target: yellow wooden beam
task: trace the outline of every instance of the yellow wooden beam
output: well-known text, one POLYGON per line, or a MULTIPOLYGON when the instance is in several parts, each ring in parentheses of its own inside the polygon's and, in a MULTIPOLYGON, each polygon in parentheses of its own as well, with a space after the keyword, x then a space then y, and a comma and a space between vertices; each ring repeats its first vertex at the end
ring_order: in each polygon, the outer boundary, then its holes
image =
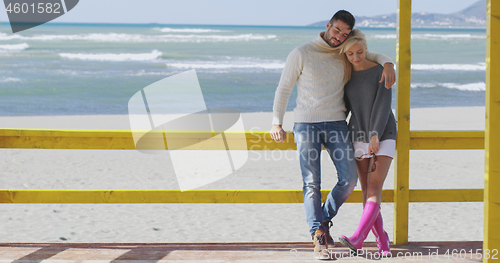
POLYGON ((6 148, 45 149, 103 149, 126 150, 136 150, 131 131, 123 131, 115 130, 111 131, 93 130, 61 130, 39 129, 0 129, 0 148, 6 148))
MULTIPOLYGON (((61 130, 39 129, 0 129, 0 148, 23 149, 87 149, 110 150, 135 150, 135 148, 132 131, 126 130, 61 130)), ((157 140, 158 134, 176 142, 177 144, 188 145, 182 150, 217 150, 223 137, 219 136, 212 137, 214 132, 172 131, 133 131, 154 136, 146 136, 142 149, 158 149, 157 140)), ((278 143, 271 138, 269 132, 265 131, 248 131, 234 132, 224 132, 224 138, 231 146, 231 150, 296 150, 293 133, 287 134, 287 140, 283 143, 278 143)), ((166 149, 162 139, 162 149, 166 149)))
MULTIPOLYGON (((10 203, 14 204, 27 203, 35 204, 46 203, 57 203, 61 204, 68 203, 185 203, 303 203, 302 190, 199 190, 183 191, 177 190, 0 190, 0 203, 10 203)), ((417 190, 410 190, 409 202, 481 202, 483 199, 483 189, 419 189, 417 190)), ((362 203, 362 192, 359 190, 355 190, 346 201, 348 203, 362 203)), ((394 191, 391 189, 385 189, 382 193, 382 202, 390 203, 394 201, 394 191)), ((322 190, 322 201, 325 201, 329 190, 322 190)))
MULTIPOLYGON (((0 129, 0 148, 47 149, 88 149, 111 150, 135 150, 132 132, 125 130, 57 130, 35 129, 0 129)), ((484 149, 484 132, 480 131, 410 131, 410 150, 417 150, 484 149)), ((283 144, 272 140, 268 131, 245 131, 243 132, 225 132, 225 138, 231 146, 231 150, 296 150, 293 133, 287 133, 287 139, 283 144), (243 141, 241 134, 245 135, 243 141)), ((168 138, 189 146, 183 150, 213 150, 220 146, 221 137, 210 138, 210 143, 198 144, 213 136, 212 132, 207 133, 187 131, 183 132, 161 131, 149 132, 163 136, 164 132, 168 138)), ((153 138, 149 144, 142 144, 146 149, 154 149, 158 146, 153 138)), ((166 149, 162 139, 162 148, 166 149)))
POLYGON ((302 191, 298 190, 294 191, 290 190, 195 190, 191 191, 169 190, 0 190, 0 203, 298 203, 302 202, 302 191))
POLYGON ((486 54, 486 98, 485 107, 486 111, 485 128, 485 176, 484 199, 484 227, 483 256, 484 262, 498 262, 498 253, 500 249, 500 166, 500 77, 500 1, 496 0, 487 0, 487 34, 486 45, 487 49, 486 54), (495 260, 490 257, 494 254, 492 250, 496 250, 497 256, 495 260))
POLYGON ((484 193, 483 189, 417 189, 413 190, 413 189, 409 191, 409 201, 412 202, 482 202, 484 193))
POLYGON ((410 150, 447 150, 460 149, 464 150, 477 149, 484 149, 484 131, 410 131, 410 150))
POLYGON ((410 93, 411 71, 411 0, 398 0, 397 51, 397 81, 396 111, 397 127, 398 131, 397 138, 397 149, 394 160, 394 225, 394 243, 398 245, 407 244, 408 240, 409 178, 409 161, 410 139, 410 93))
MULTIPOLYGON (((171 190, 0 190, 0 203, 303 203, 303 195, 302 190, 193 190, 189 191, 171 190)), ((360 190, 355 190, 346 202, 351 203, 362 203, 362 194, 360 190)), ((393 202, 393 190, 384 190, 382 194, 382 202, 393 202)), ((322 190, 323 201, 325 201, 329 190, 322 190)))

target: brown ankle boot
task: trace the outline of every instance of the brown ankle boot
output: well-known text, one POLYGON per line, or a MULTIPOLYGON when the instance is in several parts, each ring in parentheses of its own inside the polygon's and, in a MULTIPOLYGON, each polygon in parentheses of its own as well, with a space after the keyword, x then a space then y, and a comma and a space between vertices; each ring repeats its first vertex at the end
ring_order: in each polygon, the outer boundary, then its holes
POLYGON ((334 241, 330 233, 330 229, 333 225, 333 222, 329 221, 326 221, 321 224, 325 227, 326 230, 325 233, 328 245, 331 245, 329 246, 334 247, 335 245, 334 241))
POLYGON ((314 243, 313 241, 314 247, 314 255, 316 259, 329 259, 329 256, 328 245, 326 241, 326 235, 324 231, 319 229, 315 231, 315 233, 313 237, 314 243))

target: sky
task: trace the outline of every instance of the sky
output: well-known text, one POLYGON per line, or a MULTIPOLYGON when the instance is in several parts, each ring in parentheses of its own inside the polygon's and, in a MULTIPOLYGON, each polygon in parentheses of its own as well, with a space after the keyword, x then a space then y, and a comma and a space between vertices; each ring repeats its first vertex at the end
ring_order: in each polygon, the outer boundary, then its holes
MULTIPOLYGON (((306 1, 290 0, 80 0, 77 6, 65 15, 51 22, 102 23, 145 23, 178 24, 236 25, 266 25, 289 26, 303 26, 320 21, 329 20, 336 11, 342 9, 348 10, 356 16, 369 16, 396 13, 398 0, 310 0, 306 1)), ((412 12, 422 12, 447 14, 462 10, 478 0, 412 0, 412 12)), ((8 19, 4 4, 0 7, 0 21, 5 23, 8 19)))

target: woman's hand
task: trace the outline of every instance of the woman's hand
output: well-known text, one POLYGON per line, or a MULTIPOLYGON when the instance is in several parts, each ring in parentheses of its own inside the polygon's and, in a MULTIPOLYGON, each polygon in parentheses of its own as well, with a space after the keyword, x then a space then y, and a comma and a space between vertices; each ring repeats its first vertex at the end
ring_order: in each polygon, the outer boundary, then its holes
POLYGON ((271 138, 275 140, 275 141, 282 142, 286 139, 286 132, 283 130, 281 125, 273 125, 272 129, 270 131, 271 138))
POLYGON ((369 145, 369 151, 375 153, 377 153, 379 149, 379 139, 377 135, 372 135, 369 145))

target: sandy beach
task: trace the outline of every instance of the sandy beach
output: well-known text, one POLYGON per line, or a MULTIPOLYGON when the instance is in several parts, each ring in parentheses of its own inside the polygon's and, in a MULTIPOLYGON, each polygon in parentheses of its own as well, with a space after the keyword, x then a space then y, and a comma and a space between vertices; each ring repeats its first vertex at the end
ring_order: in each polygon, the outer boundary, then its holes
MULTIPOLYGON (((0 242, 222 242, 276 242, 310 241, 302 204, 152 204, 110 205, 106 204, 84 205, 38 204, 34 205, 16 204, 0 204, 0 242)), ((137 151, 55 150, 21 150, 1 149, 0 154, 0 188, 5 189, 179 189, 169 156, 144 154, 137 151)), ((442 151, 411 151, 410 170, 410 189, 418 189, 484 188, 484 150, 442 151)), ((411 203, 410 208, 409 241, 470 241, 483 240, 483 203, 411 203)), ((256 151, 250 153, 248 162, 233 174, 199 189, 300 189, 302 185, 298 160, 295 151, 272 152, 256 151)), ((458 108, 420 108, 411 110, 411 130, 484 130, 484 107, 462 107, 458 108)), ((1 128, 88 129, 130 129, 128 116, 123 115, 97 116, 0 117, 1 128)), ((356 227, 361 213, 361 204, 344 204, 334 222, 332 233, 336 239, 342 234, 351 234, 356 227)), ((245 130, 270 130, 272 113, 242 113, 245 130)), ((336 182, 336 170, 323 151, 322 176, 322 189, 332 188, 336 182)), ((385 202, 382 207, 386 230, 392 240, 393 226, 393 205, 385 202)), ((288 112, 285 116, 284 130, 291 131, 293 126, 293 112, 288 112)), ((383 188, 392 189, 394 184, 392 167, 383 188)), ((372 234, 367 240, 375 240, 372 234)))

